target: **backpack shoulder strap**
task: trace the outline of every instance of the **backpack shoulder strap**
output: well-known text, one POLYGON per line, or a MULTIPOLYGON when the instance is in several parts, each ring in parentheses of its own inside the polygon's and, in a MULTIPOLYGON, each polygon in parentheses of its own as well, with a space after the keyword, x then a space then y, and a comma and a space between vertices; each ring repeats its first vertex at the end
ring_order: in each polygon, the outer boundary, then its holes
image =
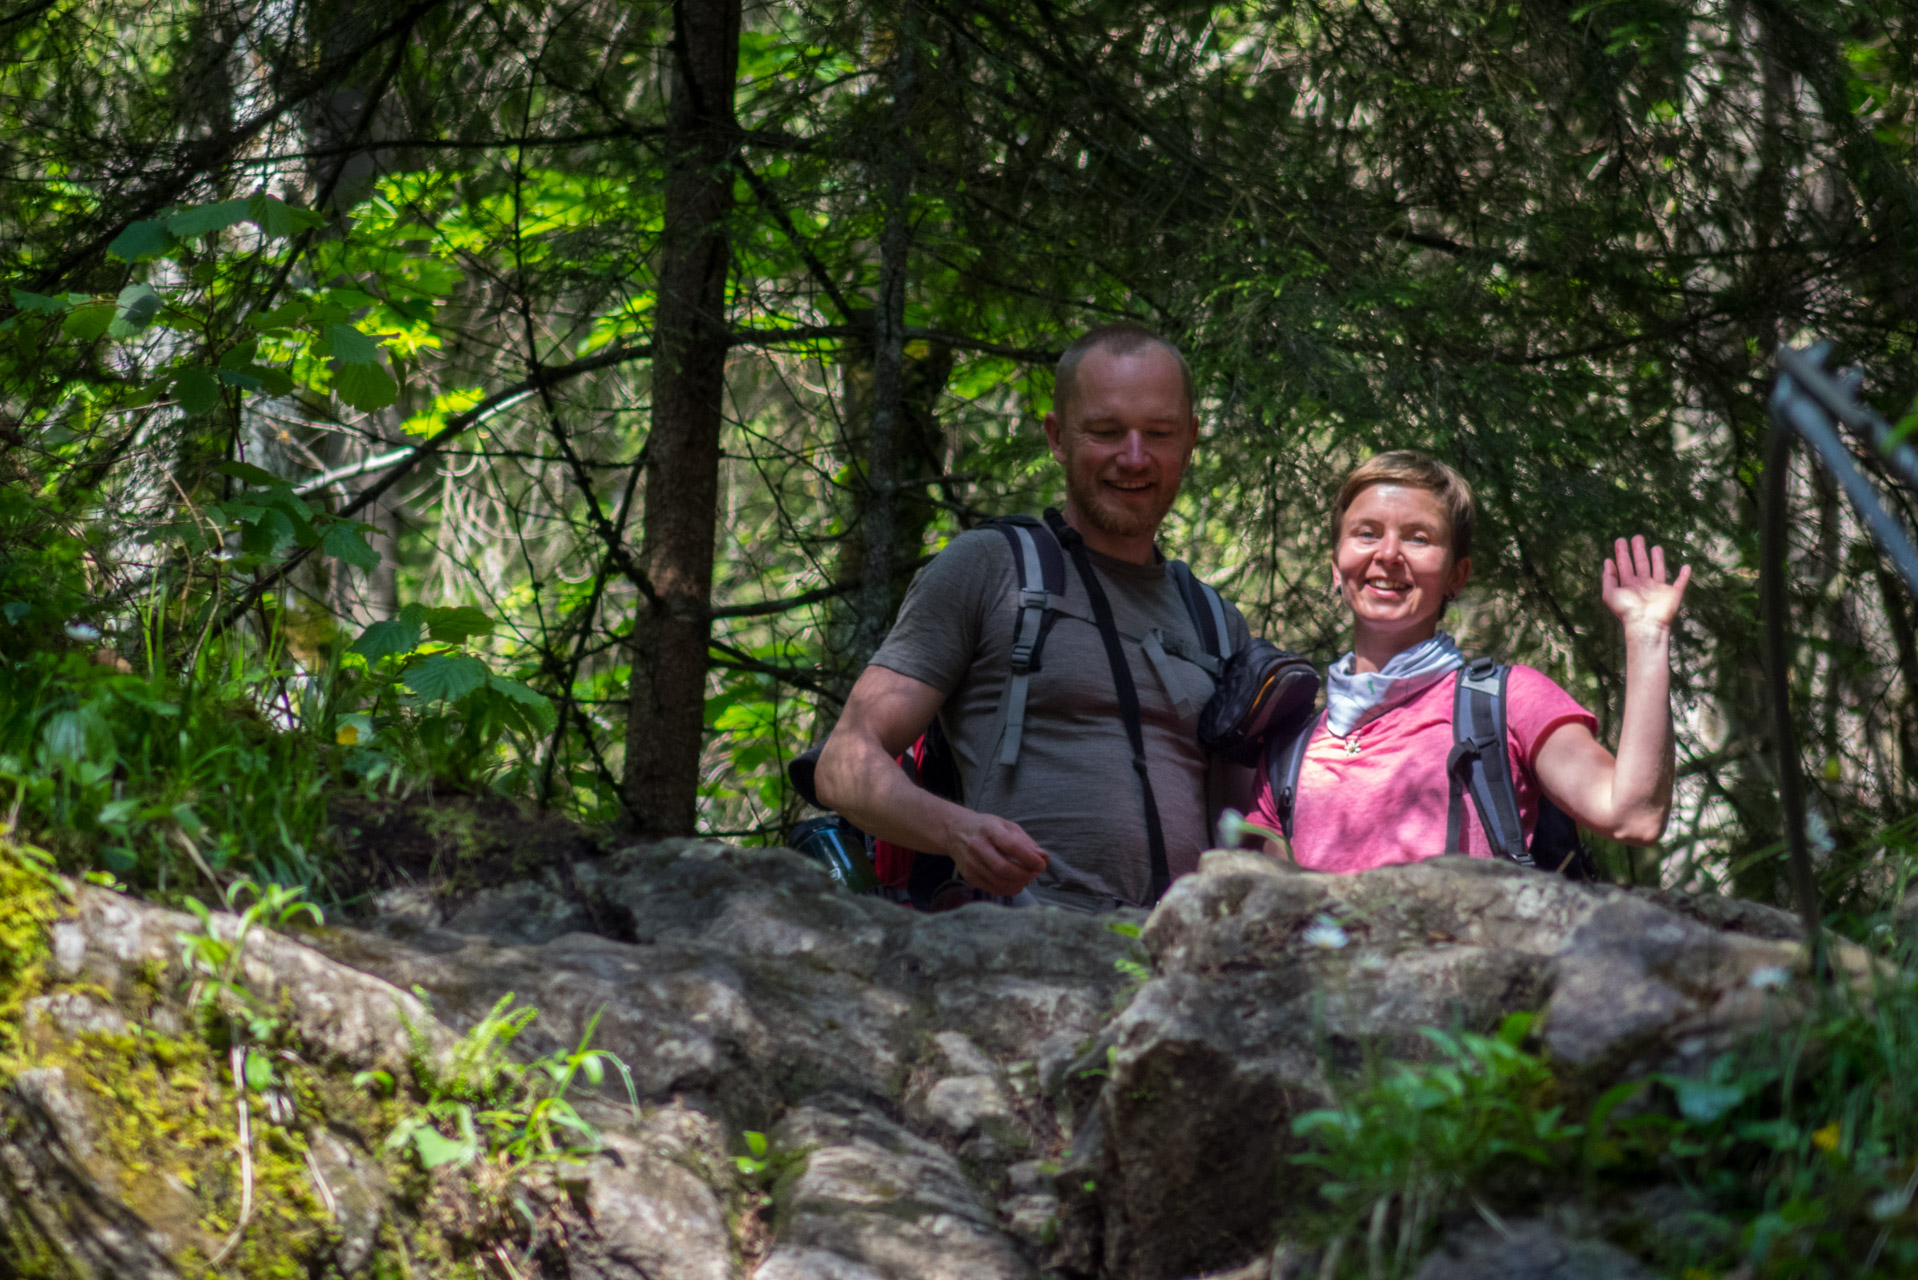
POLYGON ((1221 663, 1232 656, 1232 643, 1224 603, 1217 591, 1194 575, 1184 561, 1175 559, 1167 562, 1167 568, 1177 585, 1206 654, 1221 663))
POLYGON ((1281 750, 1266 752, 1267 778, 1284 835, 1290 841, 1294 834, 1297 791, 1306 749, 1321 720, 1321 716, 1315 715, 1308 718, 1281 750))
POLYGON ((1063 549, 1050 529, 1032 516, 1010 516, 987 522, 1006 537, 1012 554, 1018 586, 1018 606, 1015 617, 1011 672, 1001 698, 998 739, 998 763, 1009 766, 1015 764, 1019 754, 1031 675, 1039 669, 1043 647, 1065 590, 1065 565, 1063 549))
POLYGON ((1120 713, 1131 749, 1133 769, 1140 783, 1149 857, 1150 891, 1147 905, 1156 904, 1168 888, 1170 877, 1162 826, 1150 775, 1143 736, 1141 709, 1137 691, 1104 587, 1091 563, 1082 537, 1054 509, 1048 509, 1044 517, 1060 546, 1068 550, 1087 596, 1108 660, 1120 713))
POLYGON ((1473 659, 1458 673, 1454 709, 1454 743, 1447 762, 1449 789, 1446 853, 1464 853, 1464 795, 1469 791, 1494 855, 1528 866, 1533 862, 1524 837, 1506 742, 1506 686, 1509 669, 1488 657, 1473 659))

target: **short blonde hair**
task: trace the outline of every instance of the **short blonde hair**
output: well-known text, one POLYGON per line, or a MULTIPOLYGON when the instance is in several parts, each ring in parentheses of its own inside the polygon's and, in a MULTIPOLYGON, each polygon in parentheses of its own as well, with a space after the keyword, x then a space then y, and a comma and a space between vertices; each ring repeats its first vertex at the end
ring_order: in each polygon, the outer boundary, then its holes
POLYGON ((1395 450, 1376 455, 1349 472, 1340 486, 1332 514, 1330 532, 1334 548, 1339 544, 1344 516, 1362 491, 1376 484, 1393 484, 1427 490, 1436 496, 1450 523, 1450 553, 1454 562, 1469 557, 1477 514, 1475 498, 1470 484, 1456 469, 1430 456, 1410 450, 1395 450))

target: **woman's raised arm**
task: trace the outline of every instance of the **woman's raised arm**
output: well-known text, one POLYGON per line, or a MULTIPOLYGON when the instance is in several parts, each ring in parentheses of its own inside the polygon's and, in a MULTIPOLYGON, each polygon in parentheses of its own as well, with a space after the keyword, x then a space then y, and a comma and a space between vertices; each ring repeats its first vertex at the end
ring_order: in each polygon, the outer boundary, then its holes
POLYGON ((1596 833, 1630 844, 1651 844, 1661 836, 1671 807, 1674 767, 1673 733, 1670 700, 1670 633, 1692 573, 1685 565, 1669 583, 1662 547, 1647 548, 1643 537, 1616 540, 1614 557, 1603 562, 1601 598, 1623 625, 1626 651, 1626 686, 1623 722, 1615 759, 1583 726, 1568 726, 1552 734, 1540 748, 1535 764, 1541 786, 1555 802, 1596 833))

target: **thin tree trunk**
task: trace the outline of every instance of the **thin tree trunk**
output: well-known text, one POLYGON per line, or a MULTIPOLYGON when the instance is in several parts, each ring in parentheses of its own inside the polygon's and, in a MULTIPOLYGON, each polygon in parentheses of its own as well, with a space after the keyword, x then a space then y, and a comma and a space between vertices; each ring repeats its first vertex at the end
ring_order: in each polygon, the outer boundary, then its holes
POLYGON ((893 606, 892 566, 897 558, 896 540, 901 486, 906 286, 910 245, 909 203, 914 173, 908 128, 915 82, 914 47, 916 38, 913 5, 907 0, 897 35, 893 74, 892 133, 885 152, 885 207, 881 244, 878 306, 875 313, 873 395, 866 454, 867 503, 863 521, 864 572, 851 657, 857 668, 876 650, 889 625, 893 606))
POLYGON ((731 145, 741 12, 739 0, 680 0, 674 6, 665 203, 655 313, 651 427, 645 483, 643 555, 654 598, 643 603, 633 632, 631 696, 623 783, 630 824, 644 835, 690 834, 695 827, 704 713, 727 335, 725 304, 730 252, 726 223, 732 204, 732 177, 726 162, 731 145))

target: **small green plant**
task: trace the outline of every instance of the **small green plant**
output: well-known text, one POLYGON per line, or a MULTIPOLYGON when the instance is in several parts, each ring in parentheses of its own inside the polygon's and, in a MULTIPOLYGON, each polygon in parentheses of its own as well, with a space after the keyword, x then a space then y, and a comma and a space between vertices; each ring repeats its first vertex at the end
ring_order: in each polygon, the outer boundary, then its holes
MULTIPOLYGON (((489 1156, 519 1169, 535 1162, 574 1161, 599 1149, 598 1134, 569 1101, 567 1094, 580 1076, 595 1087, 602 1083, 609 1067, 620 1075, 632 1106, 637 1107, 637 1094, 628 1067, 612 1052, 589 1048, 600 1016, 591 1018, 576 1047, 523 1063, 511 1057, 511 1045, 538 1014, 532 1006, 512 1007, 516 997, 509 992, 458 1042, 442 1066, 435 1067, 422 1045, 416 1045, 413 1074, 425 1097, 418 1108, 398 1125, 386 1142, 388 1149, 409 1151, 423 1169, 464 1164, 489 1156)), ((388 1091, 395 1084, 386 1072, 364 1073, 357 1079, 388 1091)))
POLYGON ((1549 1166, 1561 1160, 1584 1130, 1563 1120, 1563 1107, 1546 1104, 1554 1088, 1546 1065, 1521 1047, 1533 1021, 1531 1013, 1510 1014, 1493 1036, 1422 1029, 1441 1057, 1430 1064, 1393 1063, 1358 1086, 1337 1107, 1309 1112, 1294 1120, 1293 1132, 1313 1145, 1293 1160, 1325 1171, 1321 1192, 1335 1206, 1334 1248, 1341 1252, 1354 1233, 1363 1230, 1370 1276, 1407 1275, 1436 1216, 1456 1203, 1465 1201, 1496 1222, 1480 1192, 1502 1168, 1518 1165, 1549 1166), (1396 1239, 1387 1239, 1396 1209, 1396 1239))
POLYGON ((186 899, 199 927, 178 934, 183 964, 191 978, 186 1002, 206 1024, 210 1042, 225 1042, 236 1101, 238 1136, 235 1149, 240 1163, 242 1194, 240 1212, 234 1229, 211 1261, 216 1265, 244 1238, 253 1210, 252 1096, 260 1096, 269 1122, 284 1125, 294 1120, 292 1096, 282 1069, 296 1058, 279 1040, 284 1023, 278 1012, 245 984, 243 966, 249 938, 261 927, 284 928, 302 915, 319 925, 324 917, 314 904, 302 900, 304 888, 270 884, 263 887, 244 877, 227 885, 223 898, 234 922, 229 931, 199 899, 186 899))

